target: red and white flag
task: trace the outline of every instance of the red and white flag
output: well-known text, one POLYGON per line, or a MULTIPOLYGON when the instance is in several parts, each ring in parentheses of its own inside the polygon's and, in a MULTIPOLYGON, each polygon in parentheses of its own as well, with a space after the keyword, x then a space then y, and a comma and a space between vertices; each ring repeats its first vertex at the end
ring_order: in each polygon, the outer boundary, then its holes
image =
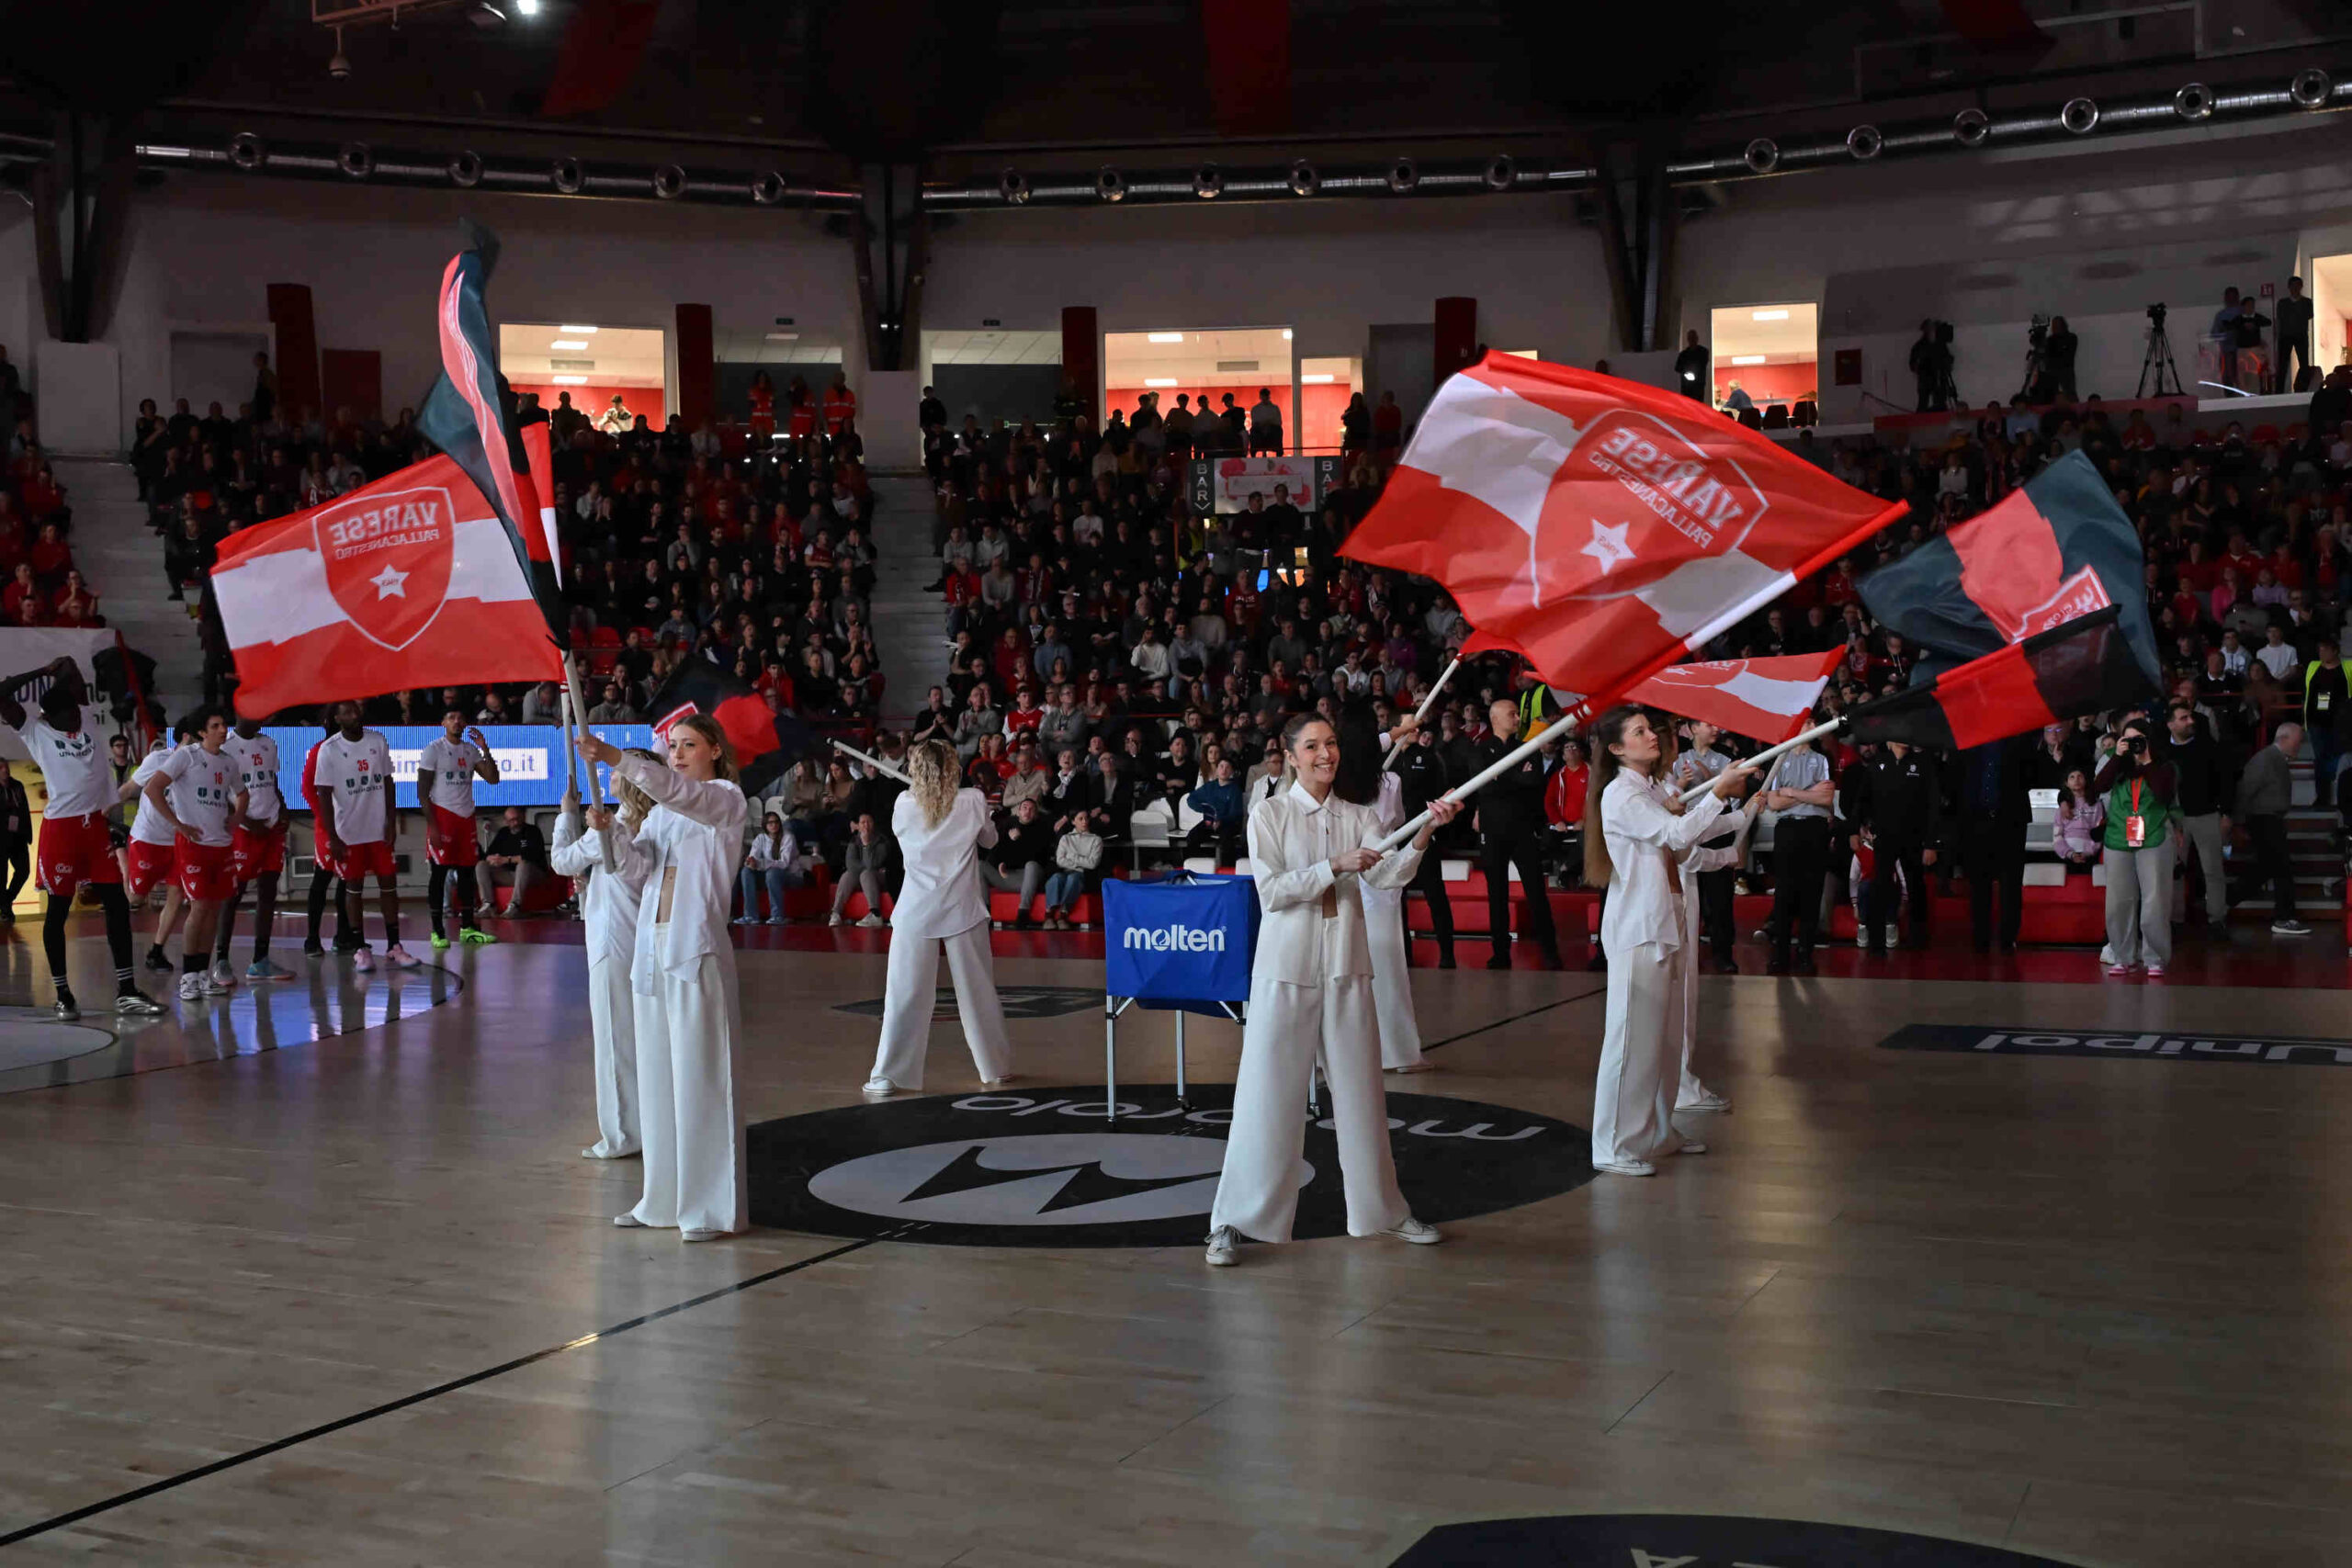
POLYGON ((1340 547, 1348 558, 1430 576, 1447 588, 1473 625, 1523 649, 1545 681, 1609 700, 1734 626, 1907 510, 1851 488, 1736 423, 1669 391, 1562 367, 1492 353, 1438 389, 1378 504, 1340 547))
POLYGON ((1671 665, 1634 687, 1624 700, 1709 724, 1720 729, 1772 745, 1791 739, 1808 726, 1819 694, 1845 652, 1839 649, 1814 654, 1671 665))
POLYGON ((210 580, 240 678, 239 713, 261 718, 286 707, 424 687, 562 679, 562 665, 501 522, 455 462, 437 456, 306 512, 240 531, 223 540, 210 580))

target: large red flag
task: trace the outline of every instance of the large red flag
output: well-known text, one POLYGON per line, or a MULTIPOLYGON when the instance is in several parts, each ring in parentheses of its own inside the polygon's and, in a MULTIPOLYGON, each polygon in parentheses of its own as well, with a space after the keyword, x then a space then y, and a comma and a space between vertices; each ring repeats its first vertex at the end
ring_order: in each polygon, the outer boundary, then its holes
POLYGON ((1672 392, 1551 364, 1491 354, 1440 388, 1379 502, 1340 548, 1350 558, 1430 576, 1448 589, 1473 625, 1523 649, 1545 681, 1606 701, 1715 637, 1905 511, 1846 485, 1753 432, 1672 392))
POLYGON ((1819 653, 1671 665, 1629 690, 1624 700, 1711 725, 1717 728, 1772 745, 1792 739, 1810 724, 1815 701, 1845 651, 1840 649, 1819 653))
POLYGON ((532 592, 500 520, 452 458, 437 456, 309 511, 233 533, 220 546, 210 581, 241 682, 236 696, 239 712, 257 718, 289 706, 425 687, 562 678, 561 657, 532 607, 532 592))

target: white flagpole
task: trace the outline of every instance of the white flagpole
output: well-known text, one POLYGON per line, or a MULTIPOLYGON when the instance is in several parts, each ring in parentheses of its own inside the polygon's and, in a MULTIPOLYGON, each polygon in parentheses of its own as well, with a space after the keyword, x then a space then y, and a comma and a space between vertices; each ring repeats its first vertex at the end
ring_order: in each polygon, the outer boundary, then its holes
POLYGON ((864 763, 871 769, 911 786, 911 779, 905 772, 834 739, 831 743, 836 749, 864 763))
MULTIPOLYGON (((1530 736, 1522 744, 1462 784, 1447 792, 1442 799, 1462 800, 1505 773, 1519 765, 1554 738, 1556 731, 1561 738, 1574 731, 1581 713, 1580 709, 1565 714, 1530 736)), ((1426 809, 1383 840, 1376 847, 1385 853, 1408 840, 1430 818, 1426 809)))
POLYGON ((1417 725, 1425 718, 1428 713, 1443 691, 1461 662, 1460 658, 1452 659, 1413 716, 1417 725))
MULTIPOLYGON (((1808 741, 1834 733, 1840 728, 1844 721, 1840 718, 1810 728, 1786 741, 1763 750, 1746 760, 1744 765, 1753 768, 1769 761, 1773 761, 1808 741)), ((1680 798, 1686 806, 1694 803, 1713 787, 1713 780, 1684 793, 1680 798)))

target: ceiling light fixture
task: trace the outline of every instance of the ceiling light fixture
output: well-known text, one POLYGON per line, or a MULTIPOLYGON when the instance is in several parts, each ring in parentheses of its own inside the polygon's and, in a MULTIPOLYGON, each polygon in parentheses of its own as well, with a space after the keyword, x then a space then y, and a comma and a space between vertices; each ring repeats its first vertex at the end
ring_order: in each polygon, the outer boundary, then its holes
POLYGON ((525 17, 530 17, 537 15, 540 9, 540 0, 515 0, 515 10, 518 15, 525 17))
POLYGON ((1282 330, 1282 339, 1286 342, 1293 341, 1294 333, 1293 329, 1285 328, 1282 330))
POLYGON ((1764 365, 1767 361, 1767 356, 1762 355, 1734 355, 1728 362, 1735 367, 1764 365))
POLYGON ((1783 309, 1759 310, 1752 312, 1752 320, 1758 321, 1783 321, 1791 319, 1791 310, 1783 309))
POLYGON ((765 341, 777 343, 795 342, 798 340, 799 334, 796 332, 770 332, 764 335, 765 341))
POLYGON ((1146 334, 1148 342, 1155 344, 1182 344, 1185 340, 1185 334, 1181 332, 1152 332, 1146 334))
POLYGON ((582 351, 590 346, 584 339, 558 339, 551 341, 549 345, 552 350, 582 351))
POLYGON ((1300 378, 1302 385, 1326 385, 1334 383, 1336 378, 1334 375, 1327 373, 1303 374, 1300 378))
POLYGON ((587 384, 588 377, 574 375, 555 375, 550 378, 552 384, 565 386, 583 386, 587 384))
POLYGON ((566 334, 594 334, 599 331, 598 327, 594 325, 562 324, 558 330, 566 334))
POLYGON ((1144 384, 1147 388, 1174 388, 1181 384, 1177 378, 1146 378, 1144 384))

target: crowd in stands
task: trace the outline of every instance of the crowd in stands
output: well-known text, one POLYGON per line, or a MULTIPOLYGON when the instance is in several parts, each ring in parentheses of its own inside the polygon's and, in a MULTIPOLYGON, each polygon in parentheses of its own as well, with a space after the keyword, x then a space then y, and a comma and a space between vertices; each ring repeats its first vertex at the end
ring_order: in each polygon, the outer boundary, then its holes
POLYGON ((20 372, 0 344, 0 432, 6 432, 5 469, 0 469, 0 626, 25 627, 103 627, 96 595, 75 564, 71 540, 73 512, 64 488, 60 485, 39 440, 32 400, 24 389, 20 372))
MULTIPOLYGON (((1506 732, 1549 718, 1557 701, 1530 672, 1494 657, 1469 662, 1418 736, 1402 726, 1469 628, 1435 584, 1344 560, 1337 547, 1374 502, 1402 445, 1393 396, 1350 408, 1339 481, 1318 498, 1274 489, 1234 513, 1197 515, 1182 482, 1185 458, 1246 431, 1247 417, 1180 422, 1146 405, 1096 431, 1087 414, 989 429, 925 398, 925 462, 937 489, 937 581, 952 668, 942 685, 887 703, 911 721, 881 733, 886 702, 868 603, 876 557, 854 400, 839 379, 820 400, 797 383, 753 430, 605 428, 562 399, 553 411, 554 495, 567 549, 574 644, 592 666, 592 720, 638 720, 678 660, 701 658, 735 671, 780 710, 888 757, 912 739, 948 739, 1004 818, 991 881, 1047 897, 1047 921, 1060 921, 1092 877, 1186 854, 1237 857, 1248 808, 1277 777, 1280 726, 1298 711, 1357 712, 1411 753, 1409 808, 1501 753, 1506 732), (1136 814, 1164 814, 1170 840, 1136 842, 1136 814)), ((1722 639, 1716 657, 1845 649, 1822 706, 1829 715, 1907 680, 1917 652, 1873 625, 1855 592, 1860 577, 1999 501, 2064 453, 2085 452, 2146 540, 2148 598, 2167 662, 2168 699, 2185 702, 2224 761, 2222 793, 2282 719, 2300 718, 2331 783, 2352 718, 2337 692, 2352 544, 2352 372, 2337 372, 2293 424, 2193 432, 2177 408, 2113 419, 2097 400, 1976 411, 1931 445, 1797 434, 1792 450, 1871 494, 1912 502, 1906 519, 1722 639)), ((142 411, 133 457, 164 549, 170 591, 197 600, 220 536, 383 477, 428 450, 407 410, 392 422, 279 418, 266 365, 240 413, 142 411)), ((846 896, 891 875, 888 803, 837 756, 796 770, 747 895, 826 863, 846 896)), ((451 705, 481 723, 551 721, 552 688, 396 694, 370 702, 370 722, 433 723, 451 705)), ((1574 883, 1584 769, 1573 742, 1546 761, 1547 862, 1574 883)), ((2087 720, 2064 743, 2077 763, 2036 784, 2091 795, 2128 715, 2087 720)), ((1939 759, 1940 821, 1964 821, 1962 760, 1939 759)), ((1867 817, 1840 818, 1832 867, 1874 837, 1867 817)), ((2089 859, 2079 812, 2059 835, 2063 859, 2089 859)), ((208 697, 229 673, 213 618, 208 697)), ((1465 818, 1448 848, 1479 852, 1480 829, 1465 818)), ((1839 775, 1870 756, 1842 747, 1830 761, 1839 775)))

